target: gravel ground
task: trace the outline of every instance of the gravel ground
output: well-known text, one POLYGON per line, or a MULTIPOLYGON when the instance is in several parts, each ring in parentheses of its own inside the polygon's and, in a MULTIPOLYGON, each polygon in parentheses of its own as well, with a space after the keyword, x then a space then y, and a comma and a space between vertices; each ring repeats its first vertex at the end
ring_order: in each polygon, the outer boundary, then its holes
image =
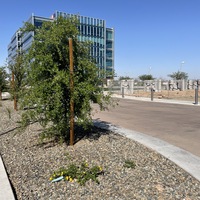
POLYGON ((149 200, 196 200, 200 199, 200 182, 198 181, 182 169, 167 159, 155 152, 134 141, 117 134, 96 128, 85 137, 77 142, 73 147, 65 144, 58 144, 51 142, 39 143, 38 138, 41 128, 38 124, 33 124, 23 133, 16 133, 17 127, 16 121, 20 118, 20 111, 15 112, 12 108, 12 102, 8 101, 1 101, 0 112, 0 152, 7 170, 10 180, 16 193, 17 199, 29 200, 27 199, 35 200, 39 199, 44 200, 86 199, 91 200, 99 199, 104 200, 126 200, 130 199, 149 200), (98 165, 102 166, 104 173, 98 177, 100 184, 90 181, 87 182, 85 186, 81 186, 76 182, 71 183, 63 181, 52 183, 49 180, 50 175, 61 167, 65 167, 72 163, 79 164, 84 161, 88 161, 89 166, 98 165), (135 162, 137 166, 133 169, 124 167, 125 160, 131 160, 135 162), (9 119, 9 111, 11 117, 9 119))

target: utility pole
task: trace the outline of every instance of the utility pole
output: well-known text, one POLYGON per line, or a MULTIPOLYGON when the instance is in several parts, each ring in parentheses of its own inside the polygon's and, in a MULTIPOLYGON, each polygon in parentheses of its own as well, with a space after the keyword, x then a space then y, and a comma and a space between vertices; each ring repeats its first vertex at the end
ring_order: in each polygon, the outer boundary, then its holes
POLYGON ((73 47, 72 38, 69 38, 69 51, 70 67, 70 145, 73 145, 74 143, 74 105, 73 94, 74 88, 73 71, 73 47))

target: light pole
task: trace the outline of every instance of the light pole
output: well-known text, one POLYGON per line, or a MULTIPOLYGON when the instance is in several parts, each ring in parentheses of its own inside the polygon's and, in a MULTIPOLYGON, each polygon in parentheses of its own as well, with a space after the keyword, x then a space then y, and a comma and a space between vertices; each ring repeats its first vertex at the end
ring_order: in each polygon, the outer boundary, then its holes
POLYGON ((151 69, 152 69, 150 65, 149 70, 149 75, 151 75, 151 69))
POLYGON ((183 64, 185 64, 185 61, 182 61, 180 67, 180 72, 181 72, 183 64))

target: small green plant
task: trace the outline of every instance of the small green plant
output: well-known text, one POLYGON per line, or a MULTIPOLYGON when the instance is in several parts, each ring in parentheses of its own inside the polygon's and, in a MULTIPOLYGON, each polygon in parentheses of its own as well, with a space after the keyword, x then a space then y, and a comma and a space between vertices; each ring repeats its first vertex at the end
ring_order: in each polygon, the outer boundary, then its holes
POLYGON ((90 168, 88 166, 87 162, 83 162, 80 166, 78 166, 74 164, 70 164, 68 168, 62 168, 59 170, 54 172, 51 176, 49 180, 53 182, 55 182, 55 180, 60 180, 64 179, 66 181, 72 182, 76 181, 81 185, 85 185, 86 182, 91 179, 93 181, 94 181, 99 184, 99 180, 97 179, 100 174, 103 174, 103 171, 101 167, 99 166, 94 166, 90 168))
POLYGON ((135 162, 131 160, 125 160, 124 167, 129 168, 133 168, 133 170, 136 166, 135 162))
POLYGON ((67 151, 64 155, 67 160, 72 160, 72 158, 68 152, 67 151))

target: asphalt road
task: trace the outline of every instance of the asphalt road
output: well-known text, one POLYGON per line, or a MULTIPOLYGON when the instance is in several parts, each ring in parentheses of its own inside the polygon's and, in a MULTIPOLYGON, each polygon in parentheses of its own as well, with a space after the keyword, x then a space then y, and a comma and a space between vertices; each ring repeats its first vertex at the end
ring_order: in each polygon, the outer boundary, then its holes
MULTIPOLYGON (((119 105, 114 108, 110 108, 109 111, 99 111, 93 115, 93 119, 99 119, 103 121, 109 122, 115 125, 139 132, 144 133, 163 140, 171 144, 181 148, 190 152, 195 155, 200 156, 200 106, 190 105, 168 104, 165 103, 149 102, 125 99, 119 99, 119 105)), ((98 109, 97 105, 93 106, 97 111, 98 109)))

